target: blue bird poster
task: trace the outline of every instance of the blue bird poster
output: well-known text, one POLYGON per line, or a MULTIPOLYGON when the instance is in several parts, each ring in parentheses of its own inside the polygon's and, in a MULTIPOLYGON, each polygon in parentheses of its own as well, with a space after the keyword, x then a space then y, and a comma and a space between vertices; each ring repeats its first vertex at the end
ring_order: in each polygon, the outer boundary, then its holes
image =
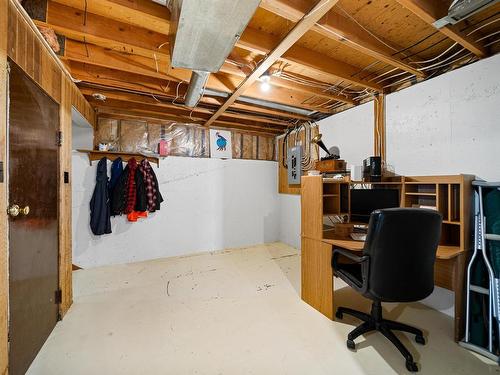
POLYGON ((210 152, 211 158, 232 159, 232 153, 231 132, 222 130, 214 129, 210 129, 210 152))

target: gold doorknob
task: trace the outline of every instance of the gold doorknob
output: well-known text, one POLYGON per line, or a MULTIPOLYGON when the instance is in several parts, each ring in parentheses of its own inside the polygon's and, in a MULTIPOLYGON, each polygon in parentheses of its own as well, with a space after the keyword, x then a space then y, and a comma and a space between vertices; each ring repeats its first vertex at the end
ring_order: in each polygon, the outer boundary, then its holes
POLYGON ((10 216, 15 217, 16 217, 21 213, 26 216, 27 215, 29 214, 30 210, 29 206, 25 206, 24 208, 20 208, 17 204, 13 204, 15 205, 10 206, 7 211, 10 216))

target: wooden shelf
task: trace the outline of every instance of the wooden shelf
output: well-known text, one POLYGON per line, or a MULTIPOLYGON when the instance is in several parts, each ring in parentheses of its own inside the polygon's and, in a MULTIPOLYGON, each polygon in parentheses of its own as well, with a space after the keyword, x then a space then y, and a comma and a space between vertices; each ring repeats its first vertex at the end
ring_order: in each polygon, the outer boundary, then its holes
POLYGON ((445 224, 458 225, 461 225, 461 223, 457 221, 442 220, 444 221, 442 221, 444 225, 445 224))
POLYGON ((404 183, 402 182, 389 181, 385 182, 378 182, 360 181, 350 181, 349 183, 353 185, 363 184, 364 185, 401 185, 404 183))
POLYGON ((436 193, 426 192, 406 192, 405 195, 414 196, 436 196, 436 193))
POLYGON ((338 194, 323 194, 323 197, 337 197, 340 195, 338 194))
POLYGON ((451 259, 465 252, 466 251, 459 248, 461 247, 457 246, 453 246, 439 245, 437 250, 436 257, 439 259, 451 259))
POLYGON ((134 158, 138 161, 145 159, 153 163, 156 163, 159 168, 159 157, 149 155, 145 155, 138 153, 117 152, 111 151, 85 150, 79 149, 78 152, 87 153, 89 158, 90 165, 92 165, 92 162, 98 160, 102 159, 104 157, 111 161, 113 161, 119 157, 125 162, 133 158, 134 158))

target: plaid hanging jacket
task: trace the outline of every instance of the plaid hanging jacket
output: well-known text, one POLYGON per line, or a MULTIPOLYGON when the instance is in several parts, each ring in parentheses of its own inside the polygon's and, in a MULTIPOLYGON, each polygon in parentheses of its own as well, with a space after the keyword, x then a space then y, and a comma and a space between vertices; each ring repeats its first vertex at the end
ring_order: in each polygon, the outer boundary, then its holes
POLYGON ((137 195, 135 175, 138 166, 137 162, 135 158, 131 158, 128 162, 128 167, 129 171, 127 179, 127 185, 124 191, 126 198, 125 214, 128 214, 135 210, 136 201, 137 195))

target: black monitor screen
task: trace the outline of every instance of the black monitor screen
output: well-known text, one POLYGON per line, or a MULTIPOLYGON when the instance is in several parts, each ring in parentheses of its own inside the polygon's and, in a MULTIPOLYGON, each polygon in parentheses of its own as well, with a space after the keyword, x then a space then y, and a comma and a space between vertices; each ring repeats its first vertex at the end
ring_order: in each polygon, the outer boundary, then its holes
POLYGON ((374 210, 388 208, 399 207, 399 189, 351 189, 351 221, 368 223, 370 215, 374 210))

